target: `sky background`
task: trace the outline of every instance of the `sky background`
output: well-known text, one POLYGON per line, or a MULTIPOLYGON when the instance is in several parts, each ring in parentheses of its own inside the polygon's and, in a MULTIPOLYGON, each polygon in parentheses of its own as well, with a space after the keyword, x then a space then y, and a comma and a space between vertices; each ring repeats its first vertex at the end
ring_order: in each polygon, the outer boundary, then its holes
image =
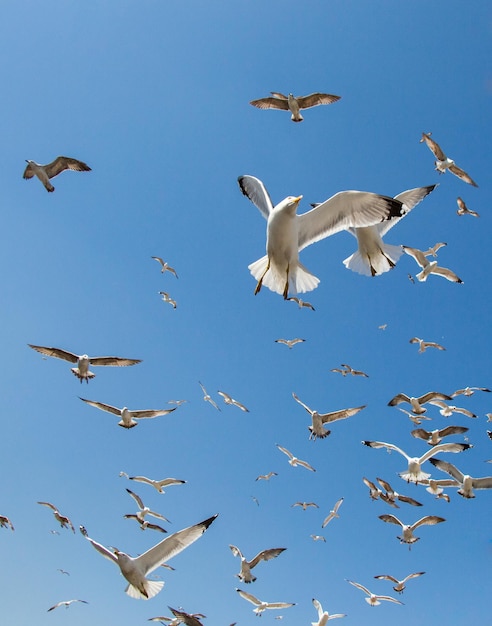
MULTIPOLYGON (((454 625, 485 624, 491 616, 483 581, 489 579, 492 554, 491 494, 483 490, 467 501, 450 489, 450 504, 397 477, 407 464, 401 456, 361 446, 362 439, 389 441, 418 456, 428 445, 410 436, 413 424, 387 401, 399 392, 417 396, 431 390, 449 394, 464 386, 492 386, 490 351, 490 117, 492 93, 492 10, 489 3, 360 1, 104 1, 90 3, 25 1, 0 3, 2 224, 0 249, 3 370, 0 385, 3 404, 0 514, 9 516, 16 530, 0 529, 2 623, 143 625, 152 616, 169 614, 168 605, 206 614, 210 626, 255 625, 254 607, 234 593, 237 586, 264 600, 297 603, 282 612, 284 626, 315 622, 314 597, 331 613, 347 613, 346 624, 418 626, 435 621, 454 625), (356 250, 356 239, 344 232, 303 250, 301 260, 322 282, 305 297, 317 310, 301 309, 265 288, 256 296, 247 265, 265 254, 265 220, 239 190, 236 177, 247 173, 262 179, 275 204, 288 195, 303 195, 299 213, 341 190, 356 189, 393 196, 407 189, 439 183, 439 187, 385 237, 386 242, 424 249, 442 240, 438 263, 454 270, 465 283, 456 285, 436 276, 412 285, 418 266, 404 254, 394 270, 375 279, 349 272, 341 262, 356 250), (58 528, 49 510, 35 503, 49 500, 98 541, 137 556, 164 537, 122 517, 137 510, 126 487, 171 520, 169 533, 220 514, 203 538, 171 561, 176 571, 161 570, 165 590, 148 602, 128 598, 118 570, 77 533, 58 528), (61 347, 72 352, 143 359, 132 368, 95 368, 96 379, 82 386, 62 360, 41 357, 26 344, 61 347), (247 103, 274 91, 304 95, 318 91, 341 95, 339 103, 305 110, 303 124, 293 124, 287 112, 258 110, 247 103), (60 154, 88 162, 92 173, 65 173, 53 180, 57 191, 48 195, 38 180, 22 180, 26 158, 47 164, 60 154), (169 399, 189 400, 170 415, 142 422, 130 431, 117 427, 117 418, 80 402, 78 396, 130 409, 167 408, 169 399), (292 391, 320 413, 366 404, 366 410, 333 426, 328 439, 308 441, 309 415, 292 398, 292 391), (345 579, 358 581, 377 593, 396 595, 388 582, 373 579, 378 574, 406 575, 419 570, 427 574, 409 582, 400 606, 388 603, 372 609, 345 579), (248 558, 269 547, 288 548, 277 559, 256 567, 257 581, 248 587, 234 577, 240 566, 227 545, 236 544, 248 558), (419 140, 424 130, 479 183, 477 190, 449 173, 437 175, 432 154, 419 140), (420 509, 402 503, 399 511, 369 497, 361 477, 388 479, 395 489, 424 503, 420 509), (412 550, 395 539, 400 529, 377 518, 389 512, 410 523, 429 513, 447 518, 440 526, 420 528, 412 550), (122 471, 158 479, 174 477, 188 482, 163 494, 118 475, 122 471), (313 465, 317 473, 290 467, 276 442, 313 465), (448 350, 421 353, 407 341, 414 336, 442 343, 448 350), (344 362, 367 372, 370 378, 346 377, 330 372, 344 362), (249 414, 224 404, 217 394, 220 388, 247 406, 249 414), (73 597, 90 603, 46 613, 51 605, 73 597), (341 496, 340 517, 321 530, 322 520, 341 496), (458 195, 481 217, 456 215, 458 195), (162 256, 180 275, 163 274, 151 256, 162 256), (199 379, 222 408, 220 413, 202 399, 199 379), (274 339, 295 337, 307 340, 290 350, 274 339), (296 500, 317 502, 320 510, 290 508, 296 500), (177 309, 160 301, 160 289, 177 299, 177 309), (254 481, 259 474, 278 472, 270 482, 254 481), (324 534, 326 543, 312 541, 310 534, 324 534)), ((478 393, 452 402, 478 414, 476 421, 461 415, 445 418, 430 406, 425 429, 464 424, 473 450, 441 457, 473 476, 491 475, 492 444, 486 434, 492 394, 478 393)), ((437 478, 448 477, 428 464, 423 468, 437 478)), ((266 611, 262 621, 273 624, 277 611, 266 611)))

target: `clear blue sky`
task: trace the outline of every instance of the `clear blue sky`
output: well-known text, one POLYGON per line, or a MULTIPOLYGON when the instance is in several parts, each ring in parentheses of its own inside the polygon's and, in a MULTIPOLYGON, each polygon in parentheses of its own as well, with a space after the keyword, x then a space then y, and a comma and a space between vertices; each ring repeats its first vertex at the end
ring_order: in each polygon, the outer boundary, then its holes
MULTIPOLYGON (((488 3, 360 1, 160 1, 2 2, 0 32, 2 225, 1 236, 3 358, 0 514, 10 517, 16 532, 1 529, 2 623, 143 625, 153 615, 169 615, 167 604, 206 614, 209 626, 255 625, 252 607, 234 592, 236 585, 267 601, 296 602, 282 613, 284 626, 314 622, 313 596, 331 613, 347 613, 346 624, 420 626, 435 621, 456 626, 488 623, 490 608, 483 581, 489 579, 492 553, 489 491, 467 501, 450 489, 450 504, 397 477, 406 464, 401 456, 361 446, 362 439, 383 440, 419 456, 428 445, 410 436, 412 423, 387 401, 397 393, 451 392, 466 386, 492 387, 490 352, 490 119, 492 88, 492 10, 488 3), (387 274, 372 279, 346 270, 341 261, 355 251, 355 238, 343 232, 303 250, 301 260, 322 282, 305 297, 317 310, 301 310, 265 288, 256 296, 247 265, 264 254, 266 221, 238 189, 237 176, 249 173, 263 180, 276 204, 287 195, 304 195, 299 212, 341 190, 355 189, 395 195, 406 189, 439 183, 439 187, 385 237, 386 242, 424 249, 443 240, 439 263, 454 270, 465 282, 460 286, 433 275, 426 283, 410 282, 418 267, 407 255, 387 274), (163 538, 122 516, 135 510, 126 486, 171 520, 169 533, 219 513, 218 519, 198 542, 173 560, 174 572, 162 571, 165 589, 148 603, 124 595, 125 580, 76 532, 49 533, 56 525, 49 511, 35 502, 49 500, 95 539, 136 556, 163 538), (81 386, 64 361, 39 356, 27 343, 64 348, 72 352, 140 358, 144 362, 132 368, 95 368, 96 379, 81 386), (304 95, 318 90, 342 96, 336 104, 306 110, 303 124, 293 124, 285 112, 256 110, 247 103, 274 91, 304 95), (80 158, 93 168, 89 174, 64 173, 53 181, 57 191, 48 195, 38 180, 22 180, 26 158, 45 164, 60 154, 80 158), (188 399, 172 415, 140 422, 132 431, 119 428, 114 417, 81 403, 78 396, 132 409, 165 408, 171 399, 188 399), (330 438, 308 441, 308 415, 292 398, 292 392, 321 413, 366 403, 365 411, 332 427, 330 438), (401 578, 417 570, 427 574, 409 583, 400 606, 387 603, 372 609, 345 579, 355 580, 380 593, 394 595, 390 583, 372 578, 387 573, 401 578), (423 502, 420 509, 402 503, 399 511, 369 499, 362 477, 387 479, 398 490, 423 502), (418 139, 429 130, 444 150, 479 183, 477 190, 450 174, 436 174, 431 153, 418 139), (391 512, 410 523, 427 514, 444 516, 446 523, 419 529, 420 540, 410 551, 395 538, 400 529, 377 518, 391 512), (258 565, 253 586, 238 582, 239 563, 227 545, 236 544, 248 558, 268 547, 288 548, 276 560, 258 565), (119 471, 161 479, 170 475, 188 482, 163 494, 119 477, 119 471), (315 474, 290 466, 274 444, 285 446, 318 469, 315 474), (448 350, 420 353, 407 341, 414 335, 442 343, 448 350), (369 373, 368 380, 329 372, 342 362, 369 373), (217 390, 224 390, 251 409, 247 414, 222 403, 217 390), (341 515, 322 531, 321 522, 342 495, 341 515), (72 597, 90 602, 48 613, 49 606, 72 597), (459 195, 481 218, 455 215, 459 195), (199 379, 220 404, 221 413, 202 400, 199 379), (152 255, 163 257, 179 273, 161 275, 152 255), (307 341, 289 350, 273 340, 298 336, 307 341), (290 508, 296 500, 318 502, 319 511, 290 508), (162 289, 178 301, 176 311, 159 299, 162 289), (277 471, 271 482, 254 482, 257 475, 277 471), (311 541, 310 534, 325 534, 326 543, 311 541)), ((479 415, 475 421, 459 414, 445 419, 431 406, 424 427, 467 426, 471 451, 440 456, 473 476, 491 475, 492 450, 485 413, 492 412, 492 393, 454 400, 479 415)), ((268 611, 262 620, 273 624, 277 612, 268 611)), ((425 468, 438 478, 446 477, 428 464, 425 468)))

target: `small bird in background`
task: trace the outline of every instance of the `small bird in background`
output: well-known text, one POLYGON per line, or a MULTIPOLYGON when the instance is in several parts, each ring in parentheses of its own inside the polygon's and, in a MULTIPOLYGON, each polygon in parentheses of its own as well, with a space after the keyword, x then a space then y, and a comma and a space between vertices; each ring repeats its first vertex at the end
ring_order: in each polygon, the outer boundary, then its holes
POLYGON ((174 485, 185 484, 186 481, 173 478, 167 478, 160 480, 156 480, 150 479, 144 476, 127 476, 129 480, 131 480, 142 483, 147 484, 153 487, 160 493, 165 493, 163 488, 174 485))
POLYGON ((381 604, 381 601, 387 601, 392 602, 398 604, 403 604, 402 602, 396 599, 389 596, 380 595, 374 594, 362 585, 356 582, 346 579, 350 584, 363 591, 368 597, 364 598, 367 603, 371 606, 377 606, 381 604))
POLYGON ((9 528, 13 531, 15 530, 13 525, 9 518, 3 515, 0 515, 0 528, 9 528))
POLYGON ((332 432, 324 428, 324 424, 327 424, 344 419, 352 416, 364 409, 366 405, 354 408, 348 408, 324 414, 319 414, 318 412, 311 409, 299 399, 297 395, 292 393, 294 400, 304 408, 311 415, 312 424, 308 426, 310 433, 309 439, 315 440, 318 438, 322 439, 328 436, 332 432))
POLYGON ((313 472, 317 471, 309 464, 305 461, 299 459, 293 455, 290 451, 276 443, 278 449, 289 457, 289 464, 294 467, 298 465, 313 472))
POLYGON ((241 570, 236 576, 242 581, 246 583, 251 583, 256 581, 256 577, 250 571, 262 561, 266 561, 271 560, 279 556, 286 548, 281 548, 267 549, 260 552, 252 559, 248 561, 243 555, 239 548, 233 545, 229 545, 233 555, 238 556, 241 560, 241 570))
POLYGON ((425 142, 428 147, 433 153, 436 158, 435 165, 435 169, 441 174, 445 173, 446 169, 449 169, 449 171, 465 182, 473 186, 478 187, 478 186, 475 182, 465 171, 458 167, 452 159, 448 158, 440 147, 431 137, 431 132, 427 133, 423 133, 420 142, 425 142))
POLYGON ((314 502, 302 502, 298 501, 291 505, 291 507, 301 507, 305 512, 309 507, 318 508, 320 507, 314 502))
POLYGON ((285 344, 290 350, 295 345, 306 341, 305 339, 297 338, 296 338, 288 340, 289 339, 276 339, 275 341, 276 343, 285 344))
POLYGON ((365 372, 358 370, 353 369, 350 365, 346 364, 341 364, 341 367, 345 368, 346 372, 352 376, 356 376, 369 377, 365 372))
POLYGON ((380 497, 383 501, 392 506, 396 508, 399 508, 397 504, 396 505, 396 500, 415 506, 422 506, 422 504, 414 499, 410 497, 397 493, 388 482, 380 478, 376 478, 378 482, 384 490, 386 492, 381 492, 380 497))
POLYGON ((422 252, 424 256, 432 256, 433 258, 437 258, 437 254, 438 250, 445 246, 447 246, 447 243, 440 242, 435 244, 431 247, 426 250, 426 251, 422 252))
POLYGON ((310 303, 305 301, 297 297, 293 296, 287 298, 288 301, 292 301, 298 304, 299 308, 308 308, 314 311, 316 311, 315 310, 314 306, 310 303))
POLYGON ((429 478, 429 479, 422 480, 420 484, 426 486, 426 491, 433 495, 438 499, 444 499, 446 502, 450 503, 450 497, 444 493, 444 487, 459 487, 460 483, 453 479, 435 479, 429 478))
POLYGON ((205 618, 206 616, 200 613, 189 614, 182 610, 174 609, 169 606, 168 607, 180 624, 184 624, 186 626, 203 626, 202 622, 198 620, 205 618))
POLYGON ((56 188, 50 183, 50 179, 58 175, 65 170, 80 171, 91 171, 91 168, 83 162, 73 158, 61 156, 58 156, 55 160, 48 164, 44 165, 39 164, 31 160, 25 160, 28 164, 23 174, 23 179, 30 179, 36 176, 42 183, 48 192, 53 192, 56 188))
POLYGON ((171 273, 177 278, 178 278, 178 276, 175 270, 175 269, 168 265, 168 263, 163 261, 162 257, 152 256, 151 258, 157 261, 161 266, 161 273, 165 273, 167 271, 171 273))
POLYGON ((423 414, 419 415, 416 415, 410 412, 405 409, 399 407, 399 410, 407 415, 412 422, 416 425, 420 425, 421 424, 423 420, 431 421, 433 419, 423 414))
POLYGON ((100 402, 90 400, 79 397, 82 401, 92 406, 121 418, 118 425, 124 428, 129 429, 139 425, 136 420, 154 418, 160 416, 166 415, 176 410, 177 406, 171 409, 153 410, 138 410, 130 411, 127 407, 119 408, 100 402))
POLYGON ((62 574, 70 576, 70 573, 68 571, 58 568, 57 567, 57 571, 58 571, 62 574))
POLYGON ((335 504, 333 508, 330 512, 325 518, 322 524, 322 528, 325 528, 332 519, 337 518, 339 517, 338 512, 339 509, 343 502, 344 498, 342 496, 335 504))
POLYGON ((467 206, 460 196, 457 199, 458 210, 456 211, 458 215, 462 216, 467 214, 477 218, 480 217, 479 213, 473 210, 468 209, 467 206))
POLYGON ((149 509, 149 507, 145 506, 141 498, 135 493, 128 489, 126 489, 127 493, 132 497, 138 506, 139 510, 135 515, 124 515, 125 518, 135 519, 141 524, 145 523, 144 522, 145 515, 149 515, 156 518, 161 519, 164 521, 169 522, 164 516, 149 509))
POLYGON ((409 343, 414 344, 418 344, 419 348, 418 352, 421 353, 425 352, 427 348, 434 348, 441 351, 445 351, 447 349, 440 344, 433 342, 425 341, 417 337, 414 337, 409 340, 409 343))
POLYGON ((41 505, 45 506, 51 509, 55 518, 60 524, 61 528, 69 528, 75 533, 74 527, 72 523, 68 517, 61 514, 57 508, 51 503, 42 501, 36 502, 41 505))
POLYGON ((65 606, 65 608, 69 608, 70 605, 77 602, 88 604, 88 602, 84 600, 76 599, 71 599, 73 600, 61 601, 51 607, 47 610, 48 612, 54 610, 59 607, 61 606, 65 606))
POLYGON ((308 95, 295 97, 291 92, 286 96, 278 92, 271 92, 271 96, 251 101, 250 104, 260 109, 266 109, 289 110, 291 113, 291 120, 294 122, 302 122, 304 118, 300 113, 300 110, 322 105, 327 105, 337 101, 342 97, 329 94, 316 92, 308 95))
POLYGON ((242 404, 234 399, 228 394, 224 392, 219 390, 218 393, 223 399, 226 404, 235 406, 242 410, 244 412, 249 412, 249 409, 248 409, 242 404))
POLYGON ((310 536, 313 540, 314 541, 321 541, 326 543, 326 539, 325 537, 321 535, 317 535, 311 534, 310 536))
POLYGON ((257 607, 253 611, 257 616, 261 616, 262 612, 267 609, 280 609, 292 607, 296 603, 274 602, 268 602, 262 601, 257 598, 251 594, 236 588, 236 592, 237 591, 241 597, 255 605, 257 607))
POLYGON ((266 480, 266 481, 270 480, 273 476, 277 476, 278 474, 275 472, 272 471, 268 473, 263 475, 260 475, 255 479, 256 481, 261 480, 266 480))
POLYGON ((418 537, 414 537, 413 532, 419 527, 425 525, 434 525, 446 521, 444 518, 433 515, 428 515, 423 517, 411 525, 409 524, 405 524, 393 515, 389 514, 379 515, 379 517, 382 521, 398 525, 402 528, 402 536, 397 537, 400 541, 400 543, 405 543, 410 545, 421 539, 418 537))
POLYGON ((410 404, 413 412, 418 415, 424 414, 427 410, 423 405, 434 400, 452 400, 451 396, 438 392, 431 391, 419 397, 410 397, 403 393, 396 394, 388 403, 388 406, 394 406, 405 402, 410 404))
POLYGON ((366 486, 369 490, 369 495, 372 501, 376 500, 380 497, 383 492, 371 481, 369 480, 365 477, 363 477, 363 481, 366 486))
POLYGON ((208 393, 206 389, 203 384, 199 381, 199 384, 201 388, 204 395, 203 400, 210 403, 211 405, 219 411, 221 411, 220 407, 217 404, 211 397, 208 393))
POLYGON ((332 614, 330 615, 327 611, 323 611, 322 605, 318 600, 313 598, 312 601, 313 604, 318 613, 318 622, 311 622, 312 626, 325 626, 327 622, 331 619, 341 618, 347 616, 344 614, 332 614))
POLYGON ((177 303, 169 294, 169 293, 163 291, 159 291, 158 294, 161 295, 163 302, 171 304, 171 305, 175 310, 177 307, 177 303))
POLYGON ((487 392, 491 392, 491 390, 487 388, 479 387, 465 387, 467 388, 460 389, 455 391, 451 396, 453 398, 459 395, 471 396, 472 395, 477 391, 487 392))
POLYGON ((440 407, 440 414, 446 417, 450 416, 454 413, 459 413, 471 418, 477 418, 477 415, 470 411, 466 409, 457 406, 449 405, 444 402, 438 400, 434 400, 429 403, 440 407))
POLYGON ((377 575, 373 578, 388 580, 392 582, 396 583, 393 589, 401 594, 405 588, 407 581, 425 574, 425 572, 418 572, 407 575, 403 580, 399 580, 394 577, 390 575, 377 575))
POLYGON ((430 274, 433 274, 441 276, 447 279, 448 281, 458 283, 464 283, 452 270, 444 267, 438 266, 437 261, 428 262, 428 260, 421 250, 415 248, 411 248, 407 246, 402 246, 404 252, 413 258, 422 269, 422 271, 415 275, 420 282, 425 282, 430 274))
POLYGON ((410 434, 414 437, 425 441, 432 446, 438 445, 442 440, 445 437, 453 435, 466 433, 469 429, 465 427, 457 426, 449 426, 442 429, 436 429, 432 431, 427 431, 422 428, 412 430, 410 434))

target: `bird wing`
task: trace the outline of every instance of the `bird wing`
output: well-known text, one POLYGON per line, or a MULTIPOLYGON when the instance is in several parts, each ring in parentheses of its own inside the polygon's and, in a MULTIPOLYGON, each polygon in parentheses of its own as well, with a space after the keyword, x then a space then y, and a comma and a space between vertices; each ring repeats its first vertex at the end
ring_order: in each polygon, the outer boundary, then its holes
POLYGON ((430 136, 431 133, 423 133, 421 141, 425 141, 426 144, 433 153, 436 158, 441 161, 446 160, 446 156, 440 147, 430 136))
POLYGON ((411 435, 416 438, 423 439, 421 440, 427 441, 431 435, 431 432, 427 431, 426 430, 422 428, 418 428, 411 431, 411 435))
POLYGON ((177 407, 167 410, 142 410, 132 411, 131 414, 133 418, 137 419, 150 418, 154 418, 154 417, 166 415, 176 410, 177 407))
POLYGON ((373 577, 376 579, 382 579, 389 580, 395 583, 399 583, 400 581, 390 575, 377 575, 373 577))
POLYGON ((464 282, 457 275, 457 274, 448 268, 442 267, 437 265, 433 268, 431 273, 443 276, 443 277, 452 282, 459 283, 464 282))
POLYGON ((279 555, 286 549, 284 548, 275 548, 273 549, 267 549, 262 551, 255 556, 250 562, 250 568, 254 567, 261 561, 267 561, 277 557, 279 555))
POLYGON ((78 355, 72 353, 61 349, 51 347, 35 346, 37 345, 28 344, 29 347, 33 349, 46 356, 49 356, 61 359, 75 364, 78 360, 78 355))
POLYGON ((404 583, 411 579, 418 577, 425 574, 425 572, 415 572, 417 573, 413 573, 406 576, 402 581, 404 583))
POLYGON ((403 402, 407 402, 410 403, 410 397, 403 393, 400 393, 396 395, 388 402, 388 406, 395 406, 403 402))
POLYGON ((236 588, 236 590, 239 594, 242 597, 252 603, 258 606, 258 605, 262 604, 260 603, 262 602, 253 595, 240 589, 236 588))
POLYGON ((453 478, 461 484, 463 484, 464 476, 460 470, 450 463, 442 460, 432 458, 430 461, 431 464, 441 470, 449 474, 453 478))
POLYGON ((413 524, 412 523, 411 529, 414 530, 420 526, 425 525, 435 525, 442 522, 446 521, 444 518, 437 516, 428 515, 423 517, 417 521, 413 524))
POLYGON ((296 463, 307 469, 311 471, 316 472, 316 470, 310 464, 305 461, 298 459, 296 463))
POLYGON ((356 191, 344 191, 338 193, 309 211, 298 216, 298 241, 299 251, 309 245, 349 227, 364 227, 374 225, 393 216, 399 216, 403 206, 401 202, 392 198, 368 192, 356 191))
POLYGON ((381 600, 388 601, 399 604, 403 604, 402 602, 392 597, 388 596, 376 595, 377 599, 381 600))
POLYGON ((121 416, 121 409, 104 403, 99 402, 86 399, 79 397, 81 400, 90 405, 118 416, 121 416))
POLYGON ((380 484, 386 491, 389 494, 394 494, 394 491, 390 484, 386 481, 380 478, 377 478, 377 480, 380 484))
POLYGON ((399 501, 407 503, 414 506, 422 506, 422 504, 414 499, 410 497, 399 494, 396 496, 399 501))
POLYGON ((233 399, 232 400, 232 404, 240 409, 244 412, 249 412, 249 409, 244 405, 237 401, 233 399))
POLYGON ((373 595, 372 594, 367 588, 357 582, 346 579, 350 584, 363 591, 369 596, 373 595))
POLYGON ((272 96, 273 96, 280 99, 288 100, 288 96, 286 96, 283 94, 279 92, 270 92, 272 96))
POLYGON ((312 601, 313 604, 318 613, 318 619, 320 620, 323 615, 323 611, 321 603, 316 599, 313 598, 312 601))
POLYGON ((477 415, 466 409, 458 407, 454 407, 454 412, 459 412, 457 413, 463 414, 471 418, 475 418, 478 416, 477 415))
POLYGON ((58 512, 58 509, 52 504, 48 502, 38 501, 37 503, 41 505, 47 506, 48 507, 53 510, 53 511, 58 512))
POLYGON ((153 256, 151 258, 159 262, 161 266, 164 266, 165 262, 164 261, 161 257, 153 256))
POLYGON ((449 452, 456 453, 461 452, 473 446, 469 444, 451 443, 445 443, 433 447, 418 459, 419 464, 423 464, 427 460, 434 456, 440 452, 449 452))
POLYGON ((400 221, 404 217, 428 195, 434 190, 437 185, 431 185, 425 187, 415 188, 405 191, 395 196, 395 199, 403 203, 402 213, 400 217, 396 217, 387 220, 378 225, 378 232, 381 237, 400 221))
POLYGON ((231 544, 229 546, 234 556, 237 556, 242 559, 243 557, 242 553, 241 553, 240 549, 235 546, 231 544))
POLYGON ((144 476, 134 476, 130 477, 127 477, 131 480, 144 483, 149 484, 153 486, 153 481, 144 476))
POLYGON ((50 163, 45 166, 45 171, 48 177, 52 178, 56 176, 65 170, 68 169, 75 171, 91 171, 91 169, 88 165, 83 162, 73 158, 61 156, 58 156, 54 161, 50 163))
POLYGON ((476 489, 487 489, 492 488, 492 475, 491 477, 473 478, 472 481, 472 487, 476 489))
POLYGON ((424 268, 430 264, 424 253, 420 249, 413 248, 406 246, 402 246, 404 252, 408 255, 412 257, 420 267, 424 268))
POLYGON ((469 429, 465 427, 457 426, 448 426, 439 431, 439 435, 443 437, 444 437, 456 434, 462 434, 468 431, 469 429))
POLYGON ((380 519, 385 522, 391 523, 403 527, 404 525, 398 518, 393 515, 389 514, 384 514, 379 516, 379 520, 380 519))
POLYGON ((124 366, 129 366, 140 363, 142 361, 139 359, 130 359, 111 356, 105 356, 103 357, 92 357, 89 359, 92 366, 117 366, 119 367, 124 366))
POLYGON ((89 536, 83 533, 85 537, 92 545, 96 550, 106 558, 118 564, 118 560, 116 555, 111 551, 99 543, 90 538, 89 536))
POLYGON ((285 454, 291 459, 294 458, 292 453, 290 451, 283 447, 278 444, 276 444, 277 448, 285 454))
POLYGON ((390 450, 394 450, 398 452, 408 460, 410 460, 410 457, 402 450, 393 444, 385 443, 386 442, 368 441, 362 441, 363 444, 373 448, 380 448, 384 447, 390 450))
POLYGON ((275 97, 267 97, 251 101, 250 100, 250 104, 260 109, 270 109, 289 110, 287 97, 286 99, 275 97))
POLYGON ((315 412, 313 411, 299 399, 297 395, 293 392, 292 395, 295 401, 298 403, 311 415, 315 412))
POLYGON ((349 408, 329 413, 325 414, 320 414, 320 417, 323 423, 328 423, 347 418, 352 416, 359 412, 367 406, 365 405, 359 407, 353 408, 349 408))
POLYGON ((238 177, 238 183, 241 191, 259 210, 267 220, 274 206, 269 194, 263 183, 258 178, 248 175, 238 177))
POLYGON ((472 185, 473 186, 478 187, 478 186, 475 182, 465 171, 460 168, 455 164, 453 164, 449 166, 449 170, 454 174, 464 181, 472 185))
POLYGON ((416 399, 419 401, 419 404, 424 404, 430 401, 431 400, 452 400, 452 397, 446 394, 444 394, 437 392, 429 392, 416 399))
POLYGON ((202 536, 205 531, 212 523, 216 519, 217 515, 215 515, 197 524, 177 532, 171 535, 135 559, 136 562, 145 575, 153 571, 164 562, 170 559, 186 548, 202 536))
POLYGON ((144 509, 144 504, 141 498, 135 493, 129 489, 127 488, 126 490, 129 494, 135 501, 140 509, 144 509))
POLYGON ((334 95, 316 92, 302 97, 297 97, 298 104, 300 109, 304 109, 309 108, 320 105, 330 104, 337 101, 342 97, 334 95))

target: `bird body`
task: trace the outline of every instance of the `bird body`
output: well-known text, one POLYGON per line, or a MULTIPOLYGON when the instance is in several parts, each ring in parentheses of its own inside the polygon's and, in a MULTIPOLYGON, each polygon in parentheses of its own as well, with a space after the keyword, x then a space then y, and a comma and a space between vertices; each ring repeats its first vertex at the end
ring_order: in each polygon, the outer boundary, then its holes
POLYGON ((310 464, 294 456, 290 451, 283 447, 276 443, 278 449, 289 457, 289 464, 294 467, 298 465, 313 472, 317 471, 310 465, 310 464))
POLYGON ((339 100, 340 96, 316 92, 305 96, 301 96, 295 97, 291 92, 287 96, 278 92, 271 92, 271 96, 251 101, 250 104, 261 109, 266 109, 289 110, 291 113, 291 120, 294 122, 302 122, 304 118, 300 113, 300 110, 320 105, 324 105, 333 103, 339 100))
POLYGON ((292 393, 294 400, 304 408, 310 415, 313 423, 308 428, 310 431, 310 439, 323 438, 327 437, 332 432, 323 427, 324 424, 329 423, 350 417, 354 415, 366 407, 366 405, 354 408, 348 408, 324 414, 319 414, 318 412, 311 409, 299 399, 295 393, 292 393))
POLYGON ((476 498, 472 490, 491 489, 492 487, 492 476, 479 478, 474 478, 467 474, 463 474, 460 470, 450 463, 437 459, 431 459, 431 463, 440 470, 449 474, 453 479, 459 483, 460 487, 458 490, 458 494, 467 499, 476 498))
POLYGON ((356 582, 350 580, 346 580, 351 584, 357 588, 363 591, 368 597, 365 598, 365 600, 371 607, 377 606, 381 604, 381 600, 385 601, 389 601, 398 604, 403 604, 402 602, 396 599, 389 596, 380 595, 374 594, 362 585, 356 582))
POLYGON ((339 517, 338 512, 339 509, 343 502, 344 498, 342 496, 335 504, 333 508, 330 512, 325 518, 322 524, 322 528, 325 528, 332 519, 337 518, 339 517))
POLYGON ((437 392, 429 392, 419 397, 410 397, 403 393, 400 393, 395 396, 388 402, 388 406, 395 406, 401 403, 406 402, 410 404, 414 413, 418 415, 425 413, 427 409, 421 406, 433 400, 452 400, 451 396, 437 392))
POLYGON ((175 269, 173 268, 166 262, 160 257, 154 256, 150 257, 157 261, 161 266, 161 273, 166 273, 164 272, 168 271, 173 274, 177 279, 179 277, 178 276, 175 269))
POLYGON ((124 428, 129 429, 135 427, 139 423, 135 420, 150 418, 154 418, 158 416, 166 415, 177 409, 175 407, 171 409, 153 410, 138 410, 130 411, 127 407, 119 408, 107 404, 86 399, 79 397, 81 400, 90 405, 101 410, 111 413, 121 418, 118 425, 124 428))
POLYGON ((241 560, 241 570, 236 576, 245 583, 251 583, 256 581, 256 577, 252 574, 251 570, 258 565, 261 561, 267 561, 277 557, 286 549, 282 548, 267 549, 260 552, 252 559, 248 561, 237 547, 233 545, 229 545, 230 548, 234 556, 239 556, 241 560))
POLYGON ((255 605, 256 608, 252 610, 257 616, 261 616, 262 612, 268 609, 279 609, 288 608, 294 605, 296 603, 274 602, 268 602, 262 601, 257 598, 251 594, 236 588, 236 590, 239 594, 243 598, 255 605))
POLYGON ((473 186, 478 187, 474 180, 463 170, 456 165, 454 161, 445 155, 438 143, 431 138, 431 132, 427 133, 423 133, 420 142, 425 142, 428 147, 433 153, 436 158, 435 164, 435 168, 440 174, 445 173, 449 168, 449 171, 467 183, 473 186))
POLYGON ((390 575, 377 575, 373 577, 377 579, 382 579, 389 580, 392 582, 396 583, 393 589, 401 594, 405 588, 407 581, 425 574, 425 572, 418 572, 407 575, 403 580, 399 580, 394 577, 390 575))
POLYGON ((249 412, 249 409, 248 409, 242 404, 234 399, 228 394, 222 391, 218 391, 218 393, 223 399, 226 404, 235 406, 242 410, 244 412, 249 412))
POLYGON ((402 526, 402 536, 397 537, 400 541, 400 543, 413 544, 421 538, 413 536, 413 532, 419 527, 423 525, 434 525, 446 521, 443 517, 428 515, 423 517, 414 523, 412 524, 405 524, 393 515, 387 514, 379 516, 382 521, 402 526))
POLYGON ((417 337, 414 337, 409 340, 409 343, 415 344, 419 344, 419 348, 418 352, 423 354, 427 348, 431 347, 441 351, 447 350, 441 345, 435 342, 431 342, 425 341, 417 337))
POLYGON ((13 532, 15 530, 13 525, 9 518, 3 515, 0 515, 0 528, 5 528, 9 527, 13 532))
POLYGON ((215 408, 219 411, 221 411, 220 407, 217 404, 211 397, 204 386, 200 381, 199 384, 201 388, 204 395, 203 398, 204 401, 208 402, 215 408))
POLYGON ((31 160, 25 160, 28 164, 25 169, 23 176, 24 179, 29 179, 35 176, 40 180, 48 192, 53 192, 56 188, 51 184, 50 179, 56 176, 62 172, 68 169, 75 171, 91 171, 91 168, 83 162, 73 158, 61 156, 58 156, 54 161, 48 164, 44 165, 39 164, 31 160))

